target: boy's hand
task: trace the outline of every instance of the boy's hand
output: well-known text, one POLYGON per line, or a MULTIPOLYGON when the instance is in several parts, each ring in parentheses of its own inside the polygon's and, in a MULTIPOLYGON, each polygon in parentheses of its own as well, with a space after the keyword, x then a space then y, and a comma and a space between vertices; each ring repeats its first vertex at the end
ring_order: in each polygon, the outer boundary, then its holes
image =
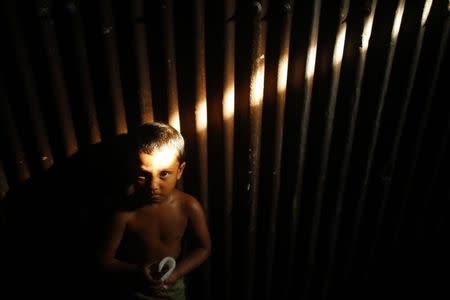
POLYGON ((139 267, 137 271, 138 271, 139 276, 145 285, 147 285, 155 296, 161 295, 165 291, 163 282, 157 278, 154 278, 154 276, 152 276, 152 269, 154 268, 153 264, 146 264, 148 265, 143 265, 139 267))
POLYGON ((179 278, 179 277, 176 271, 174 271, 169 277, 165 279, 163 283, 166 285, 170 286, 171 285, 175 284, 175 283, 179 278))
POLYGON ((158 272, 158 263, 150 263, 152 264, 147 264, 139 268, 141 274, 144 279, 148 284, 152 294, 159 297, 165 298, 167 295, 167 286, 173 285, 179 278, 179 274, 175 271, 166 279, 164 281, 160 279, 165 272, 158 272))

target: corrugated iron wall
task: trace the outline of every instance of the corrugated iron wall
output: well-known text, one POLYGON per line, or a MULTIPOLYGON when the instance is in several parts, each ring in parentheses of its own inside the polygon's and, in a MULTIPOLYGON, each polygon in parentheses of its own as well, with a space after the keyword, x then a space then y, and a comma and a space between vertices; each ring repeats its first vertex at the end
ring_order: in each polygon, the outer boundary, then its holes
MULTIPOLYGON (((180 129, 186 139, 188 167, 182 183, 183 189, 199 198, 207 212, 213 240, 213 253, 210 260, 189 278, 191 299, 334 299, 339 295, 366 299, 394 291, 398 295, 424 293, 439 287, 438 272, 448 217, 449 183, 446 175, 449 165, 448 53, 449 3, 443 0, 385 1, 203 1, 41 1, 29 2, 2 1, 1 31, 2 35, 1 82, 1 140, 0 197, 14 212, 5 211, 3 224, 22 228, 9 235, 27 234, 25 214, 39 230, 48 230, 67 217, 54 215, 64 212, 73 223, 67 231, 83 244, 83 234, 107 200, 101 193, 117 183, 106 175, 123 170, 115 165, 119 139, 142 123, 154 120, 167 122, 180 129), (9 194, 42 184, 42 178, 51 179, 45 182, 45 192, 69 187, 78 194, 58 194, 59 201, 19 206, 9 194)), ((62 239, 70 254, 90 257, 84 246, 71 247, 71 237, 62 239)), ((6 240, 14 247, 24 246, 11 235, 6 240)), ((47 235, 45 241, 55 247, 56 235, 47 235)), ((42 250, 49 259, 65 254, 42 250)))

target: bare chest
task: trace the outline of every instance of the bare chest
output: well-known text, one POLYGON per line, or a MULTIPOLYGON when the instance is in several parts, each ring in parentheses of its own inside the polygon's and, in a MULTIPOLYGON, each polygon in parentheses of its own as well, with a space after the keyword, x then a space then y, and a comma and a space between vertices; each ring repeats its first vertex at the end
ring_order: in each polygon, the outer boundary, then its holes
POLYGON ((138 236, 143 239, 148 241, 153 240, 169 241, 174 240, 179 240, 183 235, 187 225, 187 219, 181 207, 168 205, 166 206, 154 206, 146 207, 135 212, 127 227, 127 231, 132 234, 138 236))

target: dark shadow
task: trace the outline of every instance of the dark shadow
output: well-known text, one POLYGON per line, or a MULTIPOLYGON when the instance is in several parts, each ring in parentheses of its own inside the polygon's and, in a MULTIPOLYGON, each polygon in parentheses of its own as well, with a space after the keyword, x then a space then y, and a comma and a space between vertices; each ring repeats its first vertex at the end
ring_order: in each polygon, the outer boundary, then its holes
POLYGON ((2 220, 0 229, 1 239, 1 273, 4 287, 0 293, 7 295, 15 295, 14 298, 43 297, 47 299, 60 298, 83 298, 96 293, 92 288, 101 286, 98 281, 99 277, 94 262, 95 252, 105 219, 118 205, 133 166, 130 156, 129 136, 120 136, 110 141, 88 147, 62 162, 59 162, 43 174, 34 174, 30 180, 18 186, 11 188, 2 203, 2 220))

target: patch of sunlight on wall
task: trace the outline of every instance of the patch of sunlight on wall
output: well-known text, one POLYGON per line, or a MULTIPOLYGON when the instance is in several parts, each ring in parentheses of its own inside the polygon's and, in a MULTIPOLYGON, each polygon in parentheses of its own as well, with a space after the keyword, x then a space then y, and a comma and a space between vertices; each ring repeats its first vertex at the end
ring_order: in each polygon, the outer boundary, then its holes
POLYGON ((344 49, 346 33, 346 27, 345 22, 339 29, 336 41, 336 45, 334 50, 333 59, 333 67, 341 66, 344 49))
POLYGON ((264 90, 264 55, 261 55, 258 60, 258 65, 257 70, 252 76, 250 83, 250 106, 253 107, 261 106, 263 98, 264 90))
POLYGON ((207 104, 206 99, 201 99, 196 105, 195 111, 196 121, 196 128, 198 133, 200 133, 206 131, 207 125, 207 104))
POLYGON ((394 22, 392 33, 392 39, 393 41, 397 40, 403 15, 404 9, 404 5, 405 5, 404 1, 401 1, 397 9, 395 17, 394 22))
POLYGON ((280 59, 278 67, 277 89, 278 95, 283 95, 286 91, 287 80, 288 72, 288 55, 284 54, 280 59))
POLYGON ((309 80, 313 77, 315 69, 316 55, 317 49, 316 45, 312 46, 311 46, 308 51, 307 61, 306 76, 307 80, 309 80))
MULTIPOLYGON (((421 26, 424 26, 428 18, 429 14, 433 1, 434 0, 427 0, 425 4, 422 16, 421 22, 421 26)), ((450 2, 449 0, 449 4, 450 6, 450 2)))
POLYGON ((374 15, 375 11, 373 10, 370 15, 365 21, 362 36, 362 50, 364 55, 367 51, 369 42, 371 35, 373 24, 374 19, 374 15))
POLYGON ((171 111, 169 118, 169 125, 170 125, 179 131, 180 131, 180 120, 179 111, 177 110, 172 112, 171 111))
POLYGON ((223 117, 226 121, 230 120, 234 117, 235 101, 234 97, 235 91, 235 89, 234 84, 230 84, 226 87, 223 100, 223 117))

